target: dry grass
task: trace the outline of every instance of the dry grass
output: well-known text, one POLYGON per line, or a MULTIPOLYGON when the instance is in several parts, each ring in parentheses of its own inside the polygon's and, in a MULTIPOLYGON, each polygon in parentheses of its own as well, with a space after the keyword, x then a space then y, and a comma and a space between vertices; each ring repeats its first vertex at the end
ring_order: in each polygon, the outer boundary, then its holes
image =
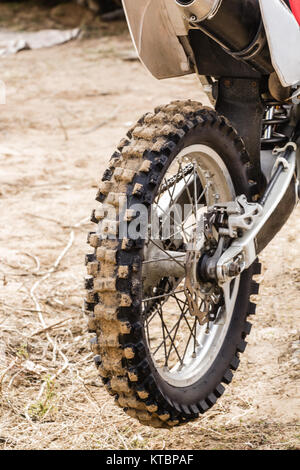
POLYGON ((234 381, 216 407, 197 421, 182 428, 170 431, 145 428, 122 413, 107 395, 97 377, 89 347, 89 339, 82 310, 85 241, 89 226, 85 221, 93 206, 97 183, 118 140, 123 136, 133 120, 156 105, 177 98, 205 99, 195 77, 157 82, 137 63, 122 60, 133 51, 127 33, 117 37, 101 37, 70 44, 54 49, 24 53, 3 59, 0 78, 7 83, 7 106, 1 108, 0 127, 0 210, 1 214, 0 251, 0 448, 8 449, 296 449, 299 445, 299 322, 296 318, 299 311, 299 208, 263 255, 264 269, 259 308, 246 352, 234 381))

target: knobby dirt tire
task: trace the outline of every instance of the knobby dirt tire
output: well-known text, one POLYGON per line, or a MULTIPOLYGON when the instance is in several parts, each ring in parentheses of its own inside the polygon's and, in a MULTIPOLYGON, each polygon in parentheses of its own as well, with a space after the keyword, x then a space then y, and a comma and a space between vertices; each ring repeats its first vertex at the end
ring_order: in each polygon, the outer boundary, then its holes
POLYGON ((108 238, 100 238, 96 231, 89 234, 88 241, 94 252, 86 256, 87 269, 85 310, 89 317, 89 331, 97 334, 91 342, 97 368, 108 392, 115 397, 115 401, 129 415, 144 424, 156 427, 170 427, 182 424, 194 419, 211 408, 224 391, 224 384, 229 384, 240 362, 239 355, 244 351, 247 344, 245 340, 251 329, 248 316, 255 313, 256 304, 250 301, 251 294, 258 294, 258 284, 253 280, 253 276, 260 273, 260 264, 256 261, 241 277, 238 297, 230 326, 217 359, 202 381, 179 392, 163 386, 162 379, 156 372, 148 350, 141 319, 141 298, 142 294, 141 275, 143 240, 118 239, 118 222, 112 216, 121 196, 127 196, 129 208, 125 214, 129 223, 132 217, 130 206, 137 203, 150 207, 164 174, 170 163, 185 146, 200 142, 214 146, 222 157, 229 171, 237 194, 246 194, 250 200, 257 194, 257 186, 254 180, 254 172, 243 142, 227 119, 213 110, 193 101, 177 101, 156 108, 154 113, 144 115, 121 142, 111 159, 109 165, 103 176, 96 199, 101 205, 92 213, 92 221, 100 225, 108 238))

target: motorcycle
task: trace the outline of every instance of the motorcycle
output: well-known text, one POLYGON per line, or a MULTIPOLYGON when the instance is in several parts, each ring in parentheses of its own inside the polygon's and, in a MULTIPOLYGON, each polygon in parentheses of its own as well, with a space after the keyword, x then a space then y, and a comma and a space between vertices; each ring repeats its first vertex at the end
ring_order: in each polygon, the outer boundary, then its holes
POLYGON ((86 256, 87 267, 85 312, 89 315, 89 331, 97 334, 91 343, 96 365, 107 390, 125 412, 146 425, 169 428, 189 422, 210 409, 223 394, 225 385, 231 382, 247 344, 246 338, 251 328, 250 317, 255 313, 261 267, 258 256, 289 218, 299 199, 300 85, 300 12, 298 0, 134 0, 122 0, 134 44, 145 67, 159 80, 196 73, 211 98, 211 108, 190 100, 170 102, 142 116, 119 144, 103 176, 96 198, 100 205, 91 216, 98 228, 87 237, 93 252, 86 256))

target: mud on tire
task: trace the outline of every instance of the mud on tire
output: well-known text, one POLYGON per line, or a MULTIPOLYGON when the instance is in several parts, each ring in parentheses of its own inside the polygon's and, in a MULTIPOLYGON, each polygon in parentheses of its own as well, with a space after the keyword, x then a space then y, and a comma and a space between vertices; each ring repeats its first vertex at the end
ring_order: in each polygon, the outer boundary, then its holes
POLYGON ((224 391, 224 384, 229 384, 239 364, 239 354, 243 352, 247 344, 245 340, 252 326, 247 320, 248 315, 255 314, 255 304, 250 301, 250 295, 258 293, 258 284, 251 279, 261 271, 258 261, 241 275, 239 293, 229 329, 217 358, 204 377, 195 384, 180 390, 165 385, 156 370, 149 353, 141 316, 141 273, 143 240, 119 239, 118 224, 113 215, 121 197, 127 196, 129 209, 126 216, 129 223, 131 219, 130 206, 137 203, 150 207, 164 174, 170 163, 185 146, 200 142, 213 146, 220 154, 230 173, 237 194, 246 194, 250 200, 257 192, 251 165, 242 140, 228 121, 213 110, 193 101, 177 101, 167 105, 156 108, 154 114, 145 114, 128 133, 127 138, 121 141, 104 174, 96 198, 100 204, 92 215, 92 221, 100 225, 106 237, 99 237, 97 231, 89 234, 88 242, 95 251, 86 256, 87 273, 85 311, 89 317, 89 331, 97 334, 91 343, 96 365, 107 390, 115 398, 116 404, 123 408, 127 414, 144 424, 156 427, 172 427, 194 419, 214 405, 224 391))

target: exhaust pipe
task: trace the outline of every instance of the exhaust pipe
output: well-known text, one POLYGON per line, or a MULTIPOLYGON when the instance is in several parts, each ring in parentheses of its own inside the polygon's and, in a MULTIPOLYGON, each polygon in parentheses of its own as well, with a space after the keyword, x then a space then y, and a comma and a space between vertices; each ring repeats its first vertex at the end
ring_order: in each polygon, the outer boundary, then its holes
POLYGON ((264 74, 269 74, 274 70, 272 66, 258 0, 175 0, 184 16, 189 22, 192 29, 199 29, 220 45, 228 53, 238 60, 246 61, 258 71, 264 74))
POLYGON ((197 21, 201 21, 212 18, 218 9, 223 0, 174 0, 178 5, 186 9, 187 14, 189 14, 189 18, 194 17, 197 21))

